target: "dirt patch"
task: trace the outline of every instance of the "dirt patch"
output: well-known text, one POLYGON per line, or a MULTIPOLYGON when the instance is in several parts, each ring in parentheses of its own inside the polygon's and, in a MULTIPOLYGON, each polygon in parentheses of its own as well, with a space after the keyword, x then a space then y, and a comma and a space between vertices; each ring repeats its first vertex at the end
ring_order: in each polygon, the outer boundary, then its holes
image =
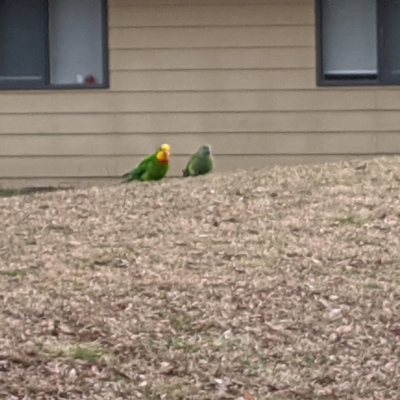
POLYGON ((400 244, 400 158, 380 158, 365 162, 347 162, 314 166, 280 167, 248 172, 216 173, 203 177, 144 183, 0 198, 2 233, 0 237, 0 399, 28 399, 211 399, 279 400, 300 399, 396 399, 400 390, 400 270, 399 266, 400 244))

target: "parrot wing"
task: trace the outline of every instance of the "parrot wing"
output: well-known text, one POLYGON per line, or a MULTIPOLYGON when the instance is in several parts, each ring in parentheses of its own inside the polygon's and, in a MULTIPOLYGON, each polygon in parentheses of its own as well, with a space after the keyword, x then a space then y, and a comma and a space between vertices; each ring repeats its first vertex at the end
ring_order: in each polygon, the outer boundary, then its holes
POLYGON ((182 172, 183 172, 183 177, 187 177, 193 174, 192 167, 191 169, 192 164, 196 157, 197 153, 193 154, 195 155, 192 155, 187 164, 185 168, 182 172))
POLYGON ((145 175, 151 165, 153 160, 156 158, 156 154, 154 153, 150 155, 141 160, 137 167, 123 175, 124 176, 121 177, 126 179, 122 182, 125 183, 130 182, 136 180, 146 180, 144 175, 145 175))

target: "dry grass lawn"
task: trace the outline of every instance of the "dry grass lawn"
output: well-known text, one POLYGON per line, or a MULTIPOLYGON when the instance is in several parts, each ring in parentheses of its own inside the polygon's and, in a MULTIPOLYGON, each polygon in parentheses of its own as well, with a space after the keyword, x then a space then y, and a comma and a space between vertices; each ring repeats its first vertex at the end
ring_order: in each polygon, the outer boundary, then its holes
POLYGON ((205 177, 167 180, 157 183, 138 183, 1 198, 0 271, 0 399, 171 399, 320 400, 399 399, 400 393, 400 158, 379 158, 366 162, 349 162, 314 166, 278 167, 249 172, 215 173, 205 177))

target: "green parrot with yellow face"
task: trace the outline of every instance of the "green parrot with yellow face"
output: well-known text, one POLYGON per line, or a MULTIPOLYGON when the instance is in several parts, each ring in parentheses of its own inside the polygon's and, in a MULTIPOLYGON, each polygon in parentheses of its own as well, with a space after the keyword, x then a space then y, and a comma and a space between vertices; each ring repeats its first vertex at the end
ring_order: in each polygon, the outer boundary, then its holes
POLYGON ((190 160, 188 162, 186 167, 183 171, 183 177, 202 175, 204 175, 212 171, 214 167, 214 163, 213 158, 211 154, 211 145, 203 145, 195 154, 191 156, 190 160))
POLYGON ((133 181, 156 181, 161 179, 165 177, 169 169, 170 165, 170 151, 171 149, 169 144, 163 144, 156 152, 146 157, 139 163, 137 167, 129 172, 126 173, 121 177, 125 179, 121 183, 125 183, 133 181))

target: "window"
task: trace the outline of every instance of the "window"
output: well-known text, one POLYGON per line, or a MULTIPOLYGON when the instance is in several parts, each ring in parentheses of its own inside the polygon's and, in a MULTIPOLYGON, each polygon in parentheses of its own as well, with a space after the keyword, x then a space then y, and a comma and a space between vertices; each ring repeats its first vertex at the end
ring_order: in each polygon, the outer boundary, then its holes
POLYGON ((400 85, 400 0, 316 0, 317 6, 318 81, 319 85, 363 85, 367 84, 390 85, 400 85))
POLYGON ((0 0, 0 89, 38 89, 61 88, 85 88, 108 87, 107 5, 107 0, 0 0))

